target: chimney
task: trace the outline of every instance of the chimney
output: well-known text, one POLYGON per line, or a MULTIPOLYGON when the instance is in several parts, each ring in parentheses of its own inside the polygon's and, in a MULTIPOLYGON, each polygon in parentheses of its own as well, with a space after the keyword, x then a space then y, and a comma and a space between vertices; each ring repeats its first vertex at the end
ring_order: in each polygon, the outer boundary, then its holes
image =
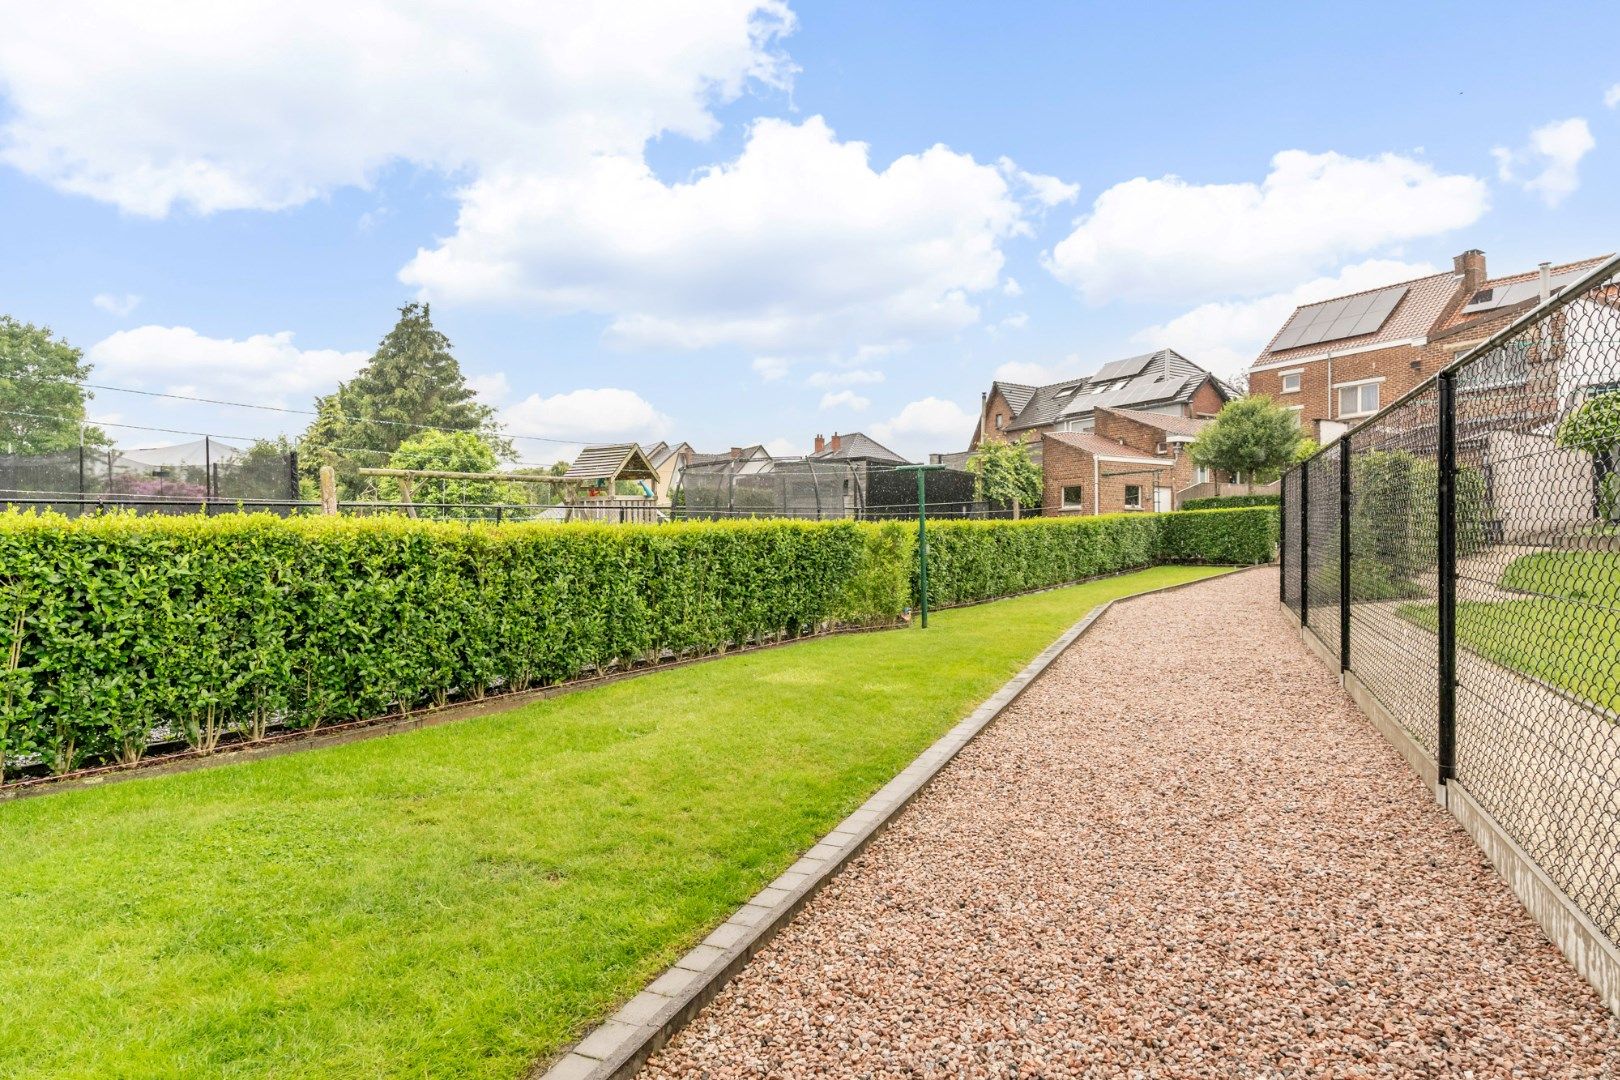
POLYGON ((741 458, 743 451, 741 447, 734 446, 730 448, 730 456, 733 460, 741 458))
POLYGON ((1485 253, 1478 249, 1469 249, 1454 258, 1454 271, 1463 277, 1464 291, 1470 295, 1482 288, 1487 278, 1486 260, 1485 253))
POLYGON ((988 392, 981 392, 981 414, 980 437, 981 441, 988 437, 988 425, 989 421, 988 417, 987 406, 988 392))
POLYGON ((1551 284, 1550 263, 1545 261, 1539 264, 1539 303, 1544 304, 1551 298, 1551 284))
POLYGON ((828 444, 829 449, 835 451, 840 448, 841 437, 836 431, 831 437, 828 444))
POLYGON ((814 443, 814 453, 821 453, 825 448, 825 438, 819 433, 815 436, 814 443))

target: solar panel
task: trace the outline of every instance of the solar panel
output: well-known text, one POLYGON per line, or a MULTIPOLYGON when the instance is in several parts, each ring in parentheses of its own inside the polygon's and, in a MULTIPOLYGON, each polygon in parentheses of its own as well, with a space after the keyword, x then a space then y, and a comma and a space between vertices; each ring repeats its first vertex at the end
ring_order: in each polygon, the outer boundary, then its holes
POLYGON ((1402 285, 1367 294, 1343 298, 1300 309, 1285 326, 1272 347, 1274 352, 1322 342, 1362 336, 1379 330, 1409 289, 1402 285))
MULTIPOLYGON (((1539 277, 1479 290, 1462 309, 1462 314, 1471 314, 1508 307, 1529 300, 1538 299, 1540 294, 1539 277)), ((1584 271, 1574 270, 1550 276, 1550 294, 1555 295, 1564 287, 1581 277, 1584 271)))
POLYGON ((1091 377, 1090 382, 1105 382, 1135 376, 1141 373, 1153 359, 1153 353, 1114 361, 1107 363, 1091 377))

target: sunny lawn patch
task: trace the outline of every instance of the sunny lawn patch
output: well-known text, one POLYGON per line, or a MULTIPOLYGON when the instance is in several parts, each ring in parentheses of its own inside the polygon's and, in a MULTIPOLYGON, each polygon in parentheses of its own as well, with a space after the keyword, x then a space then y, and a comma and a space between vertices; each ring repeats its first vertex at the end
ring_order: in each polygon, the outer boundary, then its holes
MULTIPOLYGON (((1620 710, 1620 554, 1609 552, 1544 552, 1521 557, 1509 564, 1501 578, 1502 587, 1530 594, 1525 599, 1457 602, 1457 634, 1459 643, 1487 659, 1530 675, 1604 707, 1620 710)), ((1427 629, 1437 630, 1437 607, 1430 605, 1402 605, 1398 614, 1427 629)))
POLYGON ((931 629, 838 637, 656 674, 484 717, 340 747, 0 804, 0 1077, 515 1077, 568 1042, 702 936, 1098 601, 1222 572, 1213 568, 1163 567, 1062 590, 934 615, 931 629))

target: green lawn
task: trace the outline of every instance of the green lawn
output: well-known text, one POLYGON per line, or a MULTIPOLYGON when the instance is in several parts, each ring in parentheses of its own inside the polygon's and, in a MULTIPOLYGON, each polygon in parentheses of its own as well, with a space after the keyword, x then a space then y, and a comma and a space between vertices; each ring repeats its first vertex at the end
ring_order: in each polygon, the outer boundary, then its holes
POLYGON ((440 727, 282 757, 0 804, 0 1077, 515 1077, 599 1019, 702 936, 1098 601, 1222 572, 1211 568, 1166 567, 935 616, 930 629, 837 637, 660 673, 440 727))
MULTIPOLYGON (((1543 552, 1517 558, 1502 572, 1501 586, 1528 594, 1524 599, 1457 602, 1457 641, 1483 657, 1533 676, 1607 708, 1620 710, 1620 554, 1609 552, 1543 552)), ((1403 605, 1398 614, 1433 631, 1437 628, 1437 608, 1431 605, 1403 605)))

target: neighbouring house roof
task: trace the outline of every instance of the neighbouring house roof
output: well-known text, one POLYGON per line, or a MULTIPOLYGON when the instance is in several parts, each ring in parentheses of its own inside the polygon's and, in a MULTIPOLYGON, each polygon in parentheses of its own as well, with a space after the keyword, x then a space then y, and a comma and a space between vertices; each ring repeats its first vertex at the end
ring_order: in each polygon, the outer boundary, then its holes
POLYGON ((1116 413, 1131 420, 1162 431, 1169 435, 1196 438, 1207 424, 1211 422, 1209 418, 1190 418, 1170 414, 1131 410, 1123 410, 1104 407, 1102 411, 1116 413))
POLYGON ((907 460, 863 433, 853 432, 837 436, 837 446, 829 445, 822 450, 808 455, 811 460, 825 461, 832 460, 863 460, 906 465, 907 460))
POLYGON ((693 453, 689 461, 689 466, 711 466, 725 463, 750 461, 760 459, 771 460, 771 456, 761 444, 755 444, 747 447, 737 447, 721 453, 693 453))
MULTIPOLYGON (((1507 314, 1516 314, 1529 309, 1539 302, 1540 267, 1535 270, 1486 280, 1473 294, 1465 298, 1456 311, 1436 330, 1435 337, 1466 333, 1476 326, 1507 314)), ((1609 254, 1549 267, 1551 295, 1557 295, 1564 288, 1612 258, 1609 254)))
POLYGON ((1424 339, 1456 294, 1459 278, 1455 272, 1448 271, 1299 306, 1278 330, 1251 366, 1257 368, 1296 360, 1304 361, 1331 353, 1365 349, 1385 343, 1392 345, 1424 339), (1394 306, 1374 329, 1359 334, 1282 348, 1277 347, 1280 341, 1290 340, 1285 335, 1321 315, 1331 316, 1340 311, 1356 314, 1354 306, 1357 300, 1370 304, 1380 295, 1397 289, 1403 290, 1394 306))
POLYGON ((644 449, 649 462, 656 468, 661 469, 670 458, 676 456, 684 450, 690 452, 690 446, 684 442, 671 446, 664 440, 651 447, 644 449))
POLYGON ((1168 457, 1147 457, 1132 448, 1093 433, 1075 432, 1045 432, 1042 439, 1052 439, 1101 459, 1170 468, 1174 465, 1174 460, 1168 457))
POLYGON ((1036 386, 999 381, 992 382, 992 390, 1000 393, 1011 409, 1016 414, 1025 408, 1038 389, 1036 386))
POLYGON ((1228 399, 1238 396, 1236 392, 1207 371, 1171 348, 1107 363, 1093 375, 1033 388, 1028 401, 1005 430, 1026 430, 1059 421, 1084 417, 1100 407, 1135 410, 1170 404, 1186 404, 1206 379, 1213 379, 1219 392, 1228 399))
POLYGON ((588 445, 578 456, 563 476, 563 480, 590 481, 651 480, 657 479, 657 472, 636 443, 588 445))

